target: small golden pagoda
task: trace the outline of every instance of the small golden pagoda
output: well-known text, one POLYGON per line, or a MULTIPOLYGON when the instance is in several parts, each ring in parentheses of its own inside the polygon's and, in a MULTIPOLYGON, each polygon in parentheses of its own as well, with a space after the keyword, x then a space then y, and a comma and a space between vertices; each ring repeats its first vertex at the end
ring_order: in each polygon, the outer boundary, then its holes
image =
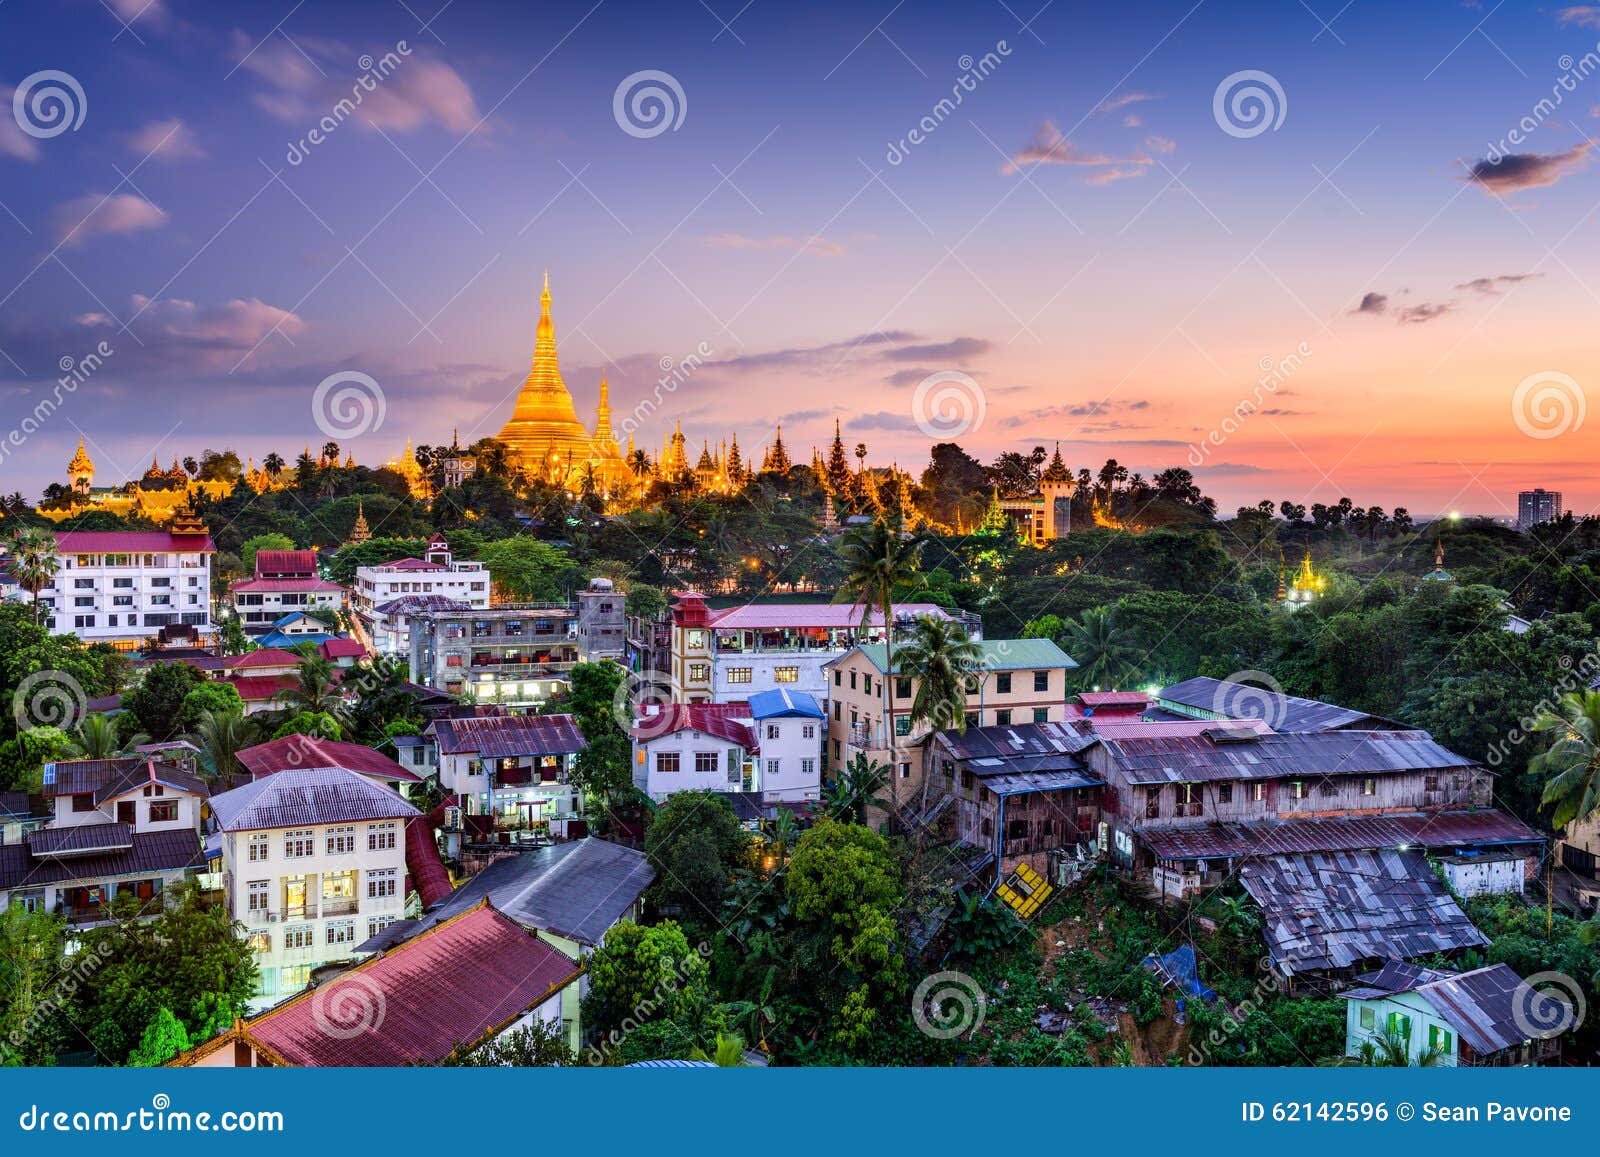
POLYGON ((364 504, 358 500, 358 513, 345 545, 356 545, 370 540, 372 536, 364 515, 364 504))

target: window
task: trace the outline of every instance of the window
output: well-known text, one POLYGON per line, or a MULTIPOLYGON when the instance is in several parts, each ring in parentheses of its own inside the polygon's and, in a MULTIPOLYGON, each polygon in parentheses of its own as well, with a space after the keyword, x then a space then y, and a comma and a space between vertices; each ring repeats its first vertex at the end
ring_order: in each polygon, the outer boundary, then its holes
POLYGON ((357 909, 357 872, 353 870, 322 873, 321 886, 324 915, 341 915, 353 912, 357 909))
POLYGON ((833 717, 834 721, 841 721, 841 701, 836 699, 833 702, 833 717))
POLYGON ((286 832, 284 838, 284 852, 285 858, 306 858, 315 855, 315 834, 312 830, 307 829, 286 832))
POLYGON ((1425 776, 1424 786, 1424 790, 1430 792, 1438 791, 1440 788, 1440 783, 1439 776, 1435 774, 1425 776))
POLYGON ((911 717, 907 714, 902 714, 894 717, 894 732, 897 737, 904 737, 910 735, 911 725, 911 717))
POLYGON ((269 909, 270 901, 270 880, 256 880, 247 882, 247 911, 252 913, 259 912, 265 912, 269 909))
POLYGON ((91 578, 76 578, 74 581, 74 589, 85 590, 94 590, 95 580, 91 578))
POLYGON ((908 779, 911 774, 911 762, 900 762, 898 766, 898 775, 900 779, 908 779))
POLYGON ((912 697, 912 681, 909 677, 903 676, 897 676, 895 680, 895 697, 899 699, 905 699, 912 697))
POLYGON ((748 667, 734 667, 727 670, 727 681, 731 684, 750 684, 753 680, 753 669, 748 667))
POLYGON ((1338 787, 1336 783, 1329 779, 1324 779, 1319 784, 1319 793, 1322 797, 1327 798, 1336 797, 1338 794, 1338 787))
POLYGON ((1219 804, 1230 804, 1232 801, 1233 785, 1230 783, 1220 783, 1217 787, 1217 799, 1219 804))
POLYGON ((270 932, 264 931, 251 934, 247 939, 247 944, 252 952, 258 954, 269 954, 272 950, 272 937, 270 932))
POLYGON ((153 823, 172 822, 177 821, 179 817, 177 800, 160 800, 149 803, 149 822, 153 823))
POLYGON ((96 810, 93 799, 93 795, 89 793, 76 794, 71 797, 72 801, 71 810, 75 812, 87 812, 96 810))
POLYGON ((285 950, 308 949, 313 947, 314 927, 310 925, 297 925, 285 927, 284 942, 285 950))
POLYGON ((996 679, 996 692, 1000 694, 1007 694, 1011 693, 1012 687, 1012 675, 1008 672, 1002 672, 997 674, 996 679))
POLYGON ((814 724, 809 723, 802 726, 802 738, 808 740, 814 740, 816 737, 816 729, 814 724))
POLYGON ((677 773, 680 769, 680 753, 673 751, 665 751, 656 753, 656 772, 661 773, 677 773))
POLYGON ((92 595, 85 597, 74 597, 73 604, 75 607, 92 608, 96 605, 96 600, 92 595))
POLYGON ((799 666, 785 666, 775 668, 773 674, 775 683, 797 683, 799 679, 799 666))
POLYGON ((393 897, 397 894, 397 868, 371 870, 367 874, 367 897, 371 899, 393 897))
POLYGON ((768 759, 766 762, 766 774, 770 777, 775 777, 779 775, 780 769, 780 761, 777 759, 768 759))
POLYGON ((1361 794, 1364 796, 1374 796, 1376 792, 1375 787, 1376 783, 1375 778, 1368 777, 1363 779, 1361 794))
MULTIPOLYGON (((717 753, 713 751, 698 751, 694 753, 695 769, 696 774, 715 774, 719 767, 719 761, 717 753)), ((658 758, 658 770, 661 770, 658 758)))
POLYGON ((1250 798, 1252 802, 1263 802, 1265 795, 1265 784, 1259 782, 1250 784, 1250 798))
POLYGON ((1306 783, 1302 780, 1293 780, 1289 782, 1291 799, 1300 800, 1306 798, 1306 783))
POLYGON ((1012 722, 1012 711, 1008 709, 996 711, 995 724, 1001 726, 1009 726, 1012 722))
POLYGON ((706 633, 702 630, 691 630, 686 633, 686 646, 693 649, 703 649, 706 645, 706 633))
POLYGON ((1160 818, 1160 799, 1161 789, 1157 787, 1146 788, 1146 797, 1145 818, 1160 818))
POLYGON ((1363 1006, 1360 1010, 1360 1026, 1364 1029, 1371 1029, 1375 1028, 1375 1009, 1363 1006))
POLYGON ((367 936, 370 938, 377 935, 396 921, 395 915, 384 915, 369 918, 367 922, 367 936))
POLYGON ((371 824, 367 825, 368 851, 392 850, 396 847, 397 835, 397 824, 392 822, 377 824, 371 824))
POLYGON ((1409 1043, 1411 1035, 1411 1017, 1397 1012, 1390 1012, 1387 1018, 1387 1032, 1400 1038, 1409 1043))
POLYGON ((248 849, 248 862, 261 862, 270 858, 270 837, 265 833, 254 833, 249 836, 248 849))
POLYGON ((345 855, 355 853, 355 829, 353 825, 330 827, 326 830, 326 855, 345 855))
POLYGON ((1037 724, 1044 723, 1049 721, 1049 708, 1037 707, 1032 709, 1032 722, 1037 724))
POLYGON ((703 682, 710 679, 710 665, 705 663, 691 663, 689 666, 689 677, 690 681, 703 682))
POLYGON ((1438 1049, 1446 1055, 1453 1055, 1453 1042, 1451 1032, 1436 1025, 1430 1025, 1428 1033, 1428 1045, 1430 1049, 1438 1049))
POLYGON ((766 738, 770 740, 776 740, 780 738, 780 725, 773 723, 766 724, 766 738))
POLYGON ((326 944, 330 946, 337 945, 353 944, 355 940, 355 922, 351 920, 331 921, 326 927, 326 944))
POLYGON ((801 760, 801 773, 802 777, 810 777, 816 774, 816 759, 806 758, 801 760))
POLYGON ((1047 692, 1049 689, 1049 671, 1037 671, 1033 673, 1033 690, 1036 692, 1047 692))
POLYGON ((74 618, 74 626, 79 629, 86 628, 93 628, 96 624, 96 617, 93 615, 76 615, 74 618))

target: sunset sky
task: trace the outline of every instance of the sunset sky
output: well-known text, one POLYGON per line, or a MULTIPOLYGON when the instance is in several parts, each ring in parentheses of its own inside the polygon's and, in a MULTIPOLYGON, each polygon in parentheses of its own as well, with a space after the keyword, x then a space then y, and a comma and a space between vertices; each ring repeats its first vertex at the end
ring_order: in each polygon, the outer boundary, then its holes
POLYGON ((930 444, 914 410, 916 385, 933 372, 966 374, 981 392, 982 422, 955 438, 979 457, 1058 441, 1074 469, 1115 457, 1137 471, 1188 464, 1225 509, 1264 497, 1512 515, 1518 488, 1555 487, 1580 514, 1600 505, 1600 412, 1579 420, 1600 379, 1600 149, 1600 9, 1508 3, 1070 3, 1066 0, 803 4, 761 0, 515 4, 479 0, 205 4, 185 0, 8 0, 0 15, 0 442, 54 389, 58 364, 107 343, 115 352, 51 417, 0 456, 0 490, 29 494, 57 480, 82 433, 106 485, 208 447, 287 456, 326 440, 312 413, 315 386, 338 369, 370 374, 385 396, 382 426, 345 443, 373 465, 403 445, 496 433, 528 368, 542 272, 549 270, 564 377, 588 421, 605 371, 619 416, 655 390, 662 359, 711 354, 637 429, 651 453, 678 419, 694 448, 732 433, 757 455, 778 421, 797 458, 831 438, 835 417, 875 462, 922 467, 930 444), (680 124, 654 136, 625 132, 613 109, 619 83, 644 69, 670 74, 683 93, 680 124), (82 124, 52 136, 13 116, 13 89, 46 69, 67 73, 83 92, 82 124), (1225 78, 1251 69, 1281 89, 1272 127, 1219 123, 1213 100, 1225 78), (302 142, 386 52, 399 63, 319 145, 302 142), (1228 420, 1271 363, 1299 362, 1242 422, 1228 420))

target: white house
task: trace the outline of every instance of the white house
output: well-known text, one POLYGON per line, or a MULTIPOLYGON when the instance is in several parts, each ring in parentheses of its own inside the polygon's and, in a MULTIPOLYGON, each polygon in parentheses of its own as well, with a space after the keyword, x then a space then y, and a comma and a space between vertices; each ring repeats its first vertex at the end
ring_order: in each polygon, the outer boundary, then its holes
POLYGON ((826 734, 826 714, 816 698, 806 693, 779 689, 751 695, 749 705, 759 746, 759 786, 764 802, 817 800, 821 794, 821 766, 826 734))
POLYGON ((235 613, 245 631, 251 634, 263 634, 275 628, 291 634, 328 628, 309 624, 299 630, 281 625, 281 619, 295 612, 310 612, 321 623, 334 623, 345 602, 345 588, 319 576, 315 550, 263 550, 257 552, 253 578, 233 582, 230 593, 235 613))
POLYGON ((263 1006, 304 989, 314 968, 353 958, 357 946, 401 916, 406 899, 406 821, 420 812, 393 792, 344 767, 279 771, 212 798, 211 806, 221 832, 223 890, 230 914, 244 925, 262 973, 258 1000, 263 1006))
POLYGON ((40 590, 40 605, 52 634, 74 634, 86 643, 107 643, 120 650, 137 650, 167 625, 190 625, 203 638, 212 634, 210 562, 215 546, 199 520, 179 516, 165 532, 62 532, 55 535, 61 565, 51 585, 40 590))
POLYGON ((454 560, 448 543, 442 534, 437 533, 430 539, 423 559, 409 558, 357 568, 350 596, 351 608, 370 636, 374 647, 381 652, 391 654, 409 653, 409 636, 395 631, 379 631, 380 607, 408 596, 419 596, 448 599, 471 608, 487 609, 491 601, 491 574, 482 562, 454 560))
POLYGON ((631 733, 634 753, 633 780, 638 789, 657 802, 680 790, 706 790, 729 793, 757 790, 756 752, 759 746, 749 703, 678 703, 646 706, 646 714, 635 720, 631 733))
POLYGON ((582 793, 568 781, 572 760, 588 747, 572 715, 527 716, 494 715, 435 720, 426 728, 424 737, 434 748, 432 764, 437 770, 439 785, 444 792, 456 796, 466 815, 492 815, 494 828, 561 834, 560 822, 582 813, 582 793))

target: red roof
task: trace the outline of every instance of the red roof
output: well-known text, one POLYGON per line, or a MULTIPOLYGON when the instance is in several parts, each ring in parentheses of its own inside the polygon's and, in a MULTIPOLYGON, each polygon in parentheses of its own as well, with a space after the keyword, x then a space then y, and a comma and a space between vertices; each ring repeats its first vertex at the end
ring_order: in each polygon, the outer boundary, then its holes
POLYGON ((68 531, 55 534, 59 554, 196 552, 215 553, 215 547, 209 534, 177 535, 166 532, 140 532, 118 531, 106 532, 68 531))
POLYGON ((318 650, 322 657, 330 660, 348 657, 360 659, 366 657, 369 653, 366 647, 357 640, 348 638, 336 638, 323 641, 319 646, 318 650))
POLYGON ((233 685, 245 702, 261 702, 273 700, 280 692, 299 686, 296 675, 286 674, 273 676, 225 676, 221 681, 233 685))
POLYGON ((657 713, 634 721, 632 735, 636 738, 652 740, 686 729, 691 729, 736 743, 750 750, 756 750, 759 745, 749 705, 742 701, 725 703, 663 704, 657 713))
POLYGON ((422 560, 412 557, 408 557, 380 564, 381 567, 405 571, 441 571, 450 569, 441 564, 422 560))
MULTIPOLYGON (((863 618, 863 608, 860 604, 838 603, 774 603, 755 603, 709 611, 710 624, 718 629, 762 629, 801 628, 847 630, 860 628, 863 618)), ((895 619, 928 617, 949 618, 949 612, 932 603, 896 603, 893 608, 895 619)), ((866 610, 867 626, 881 626, 882 611, 874 607, 866 610)))
POLYGON ((243 1037, 268 1051, 269 1057, 290 1065, 338 1067, 399 1067, 440 1062, 461 1044, 473 1045, 552 997, 579 977, 582 967, 486 903, 461 916, 445 922, 265 1014, 244 1026, 243 1037))
POLYGON ((424 909, 429 909, 442 902, 452 891, 451 881, 441 859, 433 829, 427 817, 418 816, 408 819, 406 829, 406 861, 412 889, 417 891, 424 909))
POLYGON ((317 556, 315 550, 263 550, 257 552, 255 563, 255 574, 258 578, 271 576, 282 577, 317 577, 317 556))
POLYGON ((380 752, 357 743, 293 734, 238 751, 236 758, 255 779, 286 770, 329 767, 343 768, 371 778, 395 782, 417 782, 420 778, 380 752))
POLYGON ((344 590, 339 584, 318 578, 305 577, 257 578, 236 581, 230 585, 230 590, 236 592, 330 592, 344 590))
POLYGON ((265 648, 225 658, 225 666, 230 670, 241 670, 270 667, 297 667, 302 660, 302 656, 286 650, 273 648, 265 648))
POLYGON ((1152 700, 1146 693, 1134 691, 1111 691, 1109 692, 1085 692, 1077 694, 1077 699, 1086 706, 1098 709, 1109 707, 1132 707, 1143 708, 1149 706, 1152 700))

